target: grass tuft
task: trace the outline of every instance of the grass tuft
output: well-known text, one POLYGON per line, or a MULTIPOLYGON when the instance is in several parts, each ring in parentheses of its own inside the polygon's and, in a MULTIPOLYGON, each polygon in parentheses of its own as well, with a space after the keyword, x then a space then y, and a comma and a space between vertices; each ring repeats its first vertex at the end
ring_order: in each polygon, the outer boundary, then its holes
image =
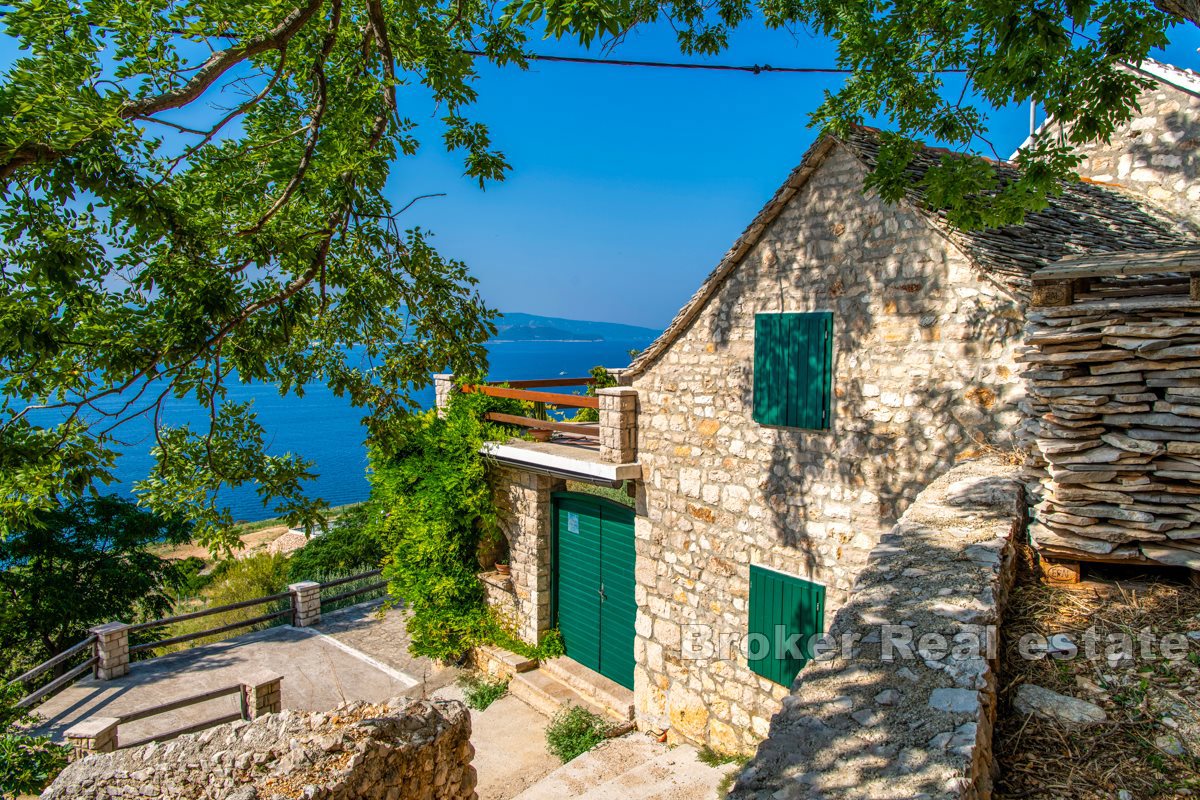
POLYGON ((459 677, 458 682, 464 692, 465 701, 471 709, 483 711, 507 692, 508 680, 493 680, 471 673, 466 673, 459 677))
POLYGON ((568 706, 557 713, 546 730, 547 750, 565 763, 592 749, 606 739, 610 726, 605 718, 582 707, 576 706, 568 706))

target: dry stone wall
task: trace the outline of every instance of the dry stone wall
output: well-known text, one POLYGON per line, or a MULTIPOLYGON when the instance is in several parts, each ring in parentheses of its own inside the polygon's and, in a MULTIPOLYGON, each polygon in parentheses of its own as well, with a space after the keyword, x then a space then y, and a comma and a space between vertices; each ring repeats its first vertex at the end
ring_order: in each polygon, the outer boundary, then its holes
POLYGON ((806 665, 752 761, 739 776, 729 797, 735 800, 853 799, 988 798, 991 792, 991 740, 997 700, 997 628, 1014 572, 1013 536, 1023 529, 1024 495, 1013 468, 990 460, 959 465, 931 484, 875 548, 849 602, 837 613, 830 627, 827 656, 806 665))
POLYGON ((43 800, 108 800, 112 798, 170 798, 174 800, 402 800, 469 800, 476 797, 470 717, 466 707, 457 701, 414 701, 397 698, 383 705, 353 703, 328 713, 299 713, 287 710, 249 722, 236 722, 169 741, 106 754, 90 755, 71 764, 42 795, 43 800))
POLYGON ((677 341, 632 383, 639 393, 638 445, 644 476, 637 516, 637 620, 635 688, 638 718, 643 727, 669 727, 675 736, 729 751, 746 751, 760 740, 787 689, 751 673, 744 659, 682 659, 682 627, 707 626, 713 639, 745 636, 750 563, 775 569, 826 585, 827 621, 844 599, 872 547, 930 478, 992 441, 1002 441, 1017 419, 1013 404, 1018 391, 1011 348, 1020 334, 1020 310, 1008 292, 974 271, 965 257, 913 210, 887 204, 863 192, 864 167, 838 144, 677 341), (755 313, 833 310, 835 374, 833 428, 827 432, 765 427, 751 419, 755 313))
MULTIPOLYGON (((1121 279, 1115 296, 1106 296, 1098 284, 1088 296, 1068 306, 1030 309, 1024 353, 1027 419, 1022 426, 1029 452, 1028 471, 1037 504, 1031 533, 1042 554, 1066 560, 1139 561, 1145 559, 1200 571, 1200 376, 1200 303, 1189 298, 1187 281, 1164 286, 1161 277, 1143 276, 1137 283, 1121 279)), ((1076 577, 1069 566, 1051 567, 1051 576, 1076 577)))

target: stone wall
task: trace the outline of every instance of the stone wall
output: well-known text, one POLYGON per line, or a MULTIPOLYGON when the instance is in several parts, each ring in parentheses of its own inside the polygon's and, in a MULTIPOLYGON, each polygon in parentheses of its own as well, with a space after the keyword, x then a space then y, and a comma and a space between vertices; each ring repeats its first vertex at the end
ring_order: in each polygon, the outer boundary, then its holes
POLYGON ((41 795, 46 800, 107 800, 113 797, 161 797, 176 800, 266 800, 279 797, 324 800, 464 800, 476 797, 470 714, 458 701, 412 701, 398 698, 380 707, 356 702, 327 713, 280 712, 252 722, 236 722, 172 740, 108 754, 90 755, 71 764, 41 795))
POLYGON ((1146 65, 1150 69, 1164 73, 1184 86, 1193 86, 1191 91, 1162 81, 1139 96, 1140 109, 1129 122, 1119 126, 1108 142, 1093 142, 1076 149, 1086 157, 1078 169, 1080 174, 1100 182, 1115 184, 1155 202, 1181 217, 1200 226, 1200 76, 1161 65, 1146 65))
POLYGON ((512 614, 517 624, 517 634, 530 644, 536 644, 540 634, 551 628, 550 611, 551 569, 551 493, 566 488, 562 480, 518 469, 491 464, 489 468, 489 478, 498 512, 501 529, 509 544, 512 600, 489 590, 489 601, 494 603, 501 614, 512 614))
POLYGON ((872 547, 929 479, 991 440, 1002 440, 1016 421, 1013 345, 1020 333, 1020 311, 1005 289, 976 274, 964 256, 914 211, 863 194, 864 167, 838 144, 677 341, 631 384, 640 392, 638 443, 644 478, 637 504, 637 622, 635 688, 638 718, 643 727, 670 727, 673 735, 724 750, 748 750, 760 740, 787 689, 751 673, 744 660, 681 660, 681 624, 710 626, 714 637, 746 634, 749 563, 759 564, 826 585, 827 620, 841 604, 872 547), (834 314, 834 410, 832 431, 822 432, 766 427, 751 420, 755 313, 831 309, 834 314))
POLYGON ((850 599, 837 614, 830 627, 827 656, 806 665, 795 690, 783 701, 783 709, 771 722, 769 735, 737 780, 729 798, 744 800, 935 798, 988 798, 992 783, 992 733, 997 704, 998 626, 1015 570, 1013 537, 1023 531, 1025 498, 1014 469, 992 460, 961 464, 928 486, 875 550, 850 599))

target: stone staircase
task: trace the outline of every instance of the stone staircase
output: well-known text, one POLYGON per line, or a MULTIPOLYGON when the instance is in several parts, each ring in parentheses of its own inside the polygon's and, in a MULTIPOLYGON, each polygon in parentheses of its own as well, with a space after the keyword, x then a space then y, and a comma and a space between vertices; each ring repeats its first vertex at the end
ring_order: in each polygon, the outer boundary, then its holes
POLYGON ((588 800, 719 800, 719 787, 727 774, 737 766, 710 767, 697 759, 695 749, 686 745, 668 747, 641 733, 634 732, 608 741, 551 772, 535 784, 515 796, 512 800, 563 800, 567 798, 588 800))
POLYGON ((509 684, 509 692, 543 713, 552 716, 565 705, 576 705, 610 718, 617 722, 627 722, 633 719, 633 695, 632 691, 568 658, 563 657, 542 662, 538 668, 516 673, 509 684))

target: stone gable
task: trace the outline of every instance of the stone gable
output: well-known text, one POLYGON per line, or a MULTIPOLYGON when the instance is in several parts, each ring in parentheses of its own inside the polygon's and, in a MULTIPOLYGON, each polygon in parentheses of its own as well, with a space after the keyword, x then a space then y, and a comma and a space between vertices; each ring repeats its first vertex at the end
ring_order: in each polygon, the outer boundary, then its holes
POLYGON ((683 661, 680 641, 689 625, 709 626, 714 637, 746 634, 749 566, 752 562, 820 583, 827 587, 827 620, 840 607, 880 533, 892 524, 919 490, 958 459, 1005 442, 1017 389, 1011 348, 1019 329, 1019 310, 1009 290, 977 274, 965 255, 907 205, 889 205, 862 191, 866 168, 840 143, 828 154, 673 343, 631 383, 640 394, 639 455, 644 471, 637 523, 638 599, 635 688, 640 722, 670 727, 675 735, 725 750, 744 750, 762 738, 787 689, 750 672, 744 659, 683 661), (751 419, 755 313, 830 310, 834 315, 834 422, 828 433, 762 426, 751 419))

